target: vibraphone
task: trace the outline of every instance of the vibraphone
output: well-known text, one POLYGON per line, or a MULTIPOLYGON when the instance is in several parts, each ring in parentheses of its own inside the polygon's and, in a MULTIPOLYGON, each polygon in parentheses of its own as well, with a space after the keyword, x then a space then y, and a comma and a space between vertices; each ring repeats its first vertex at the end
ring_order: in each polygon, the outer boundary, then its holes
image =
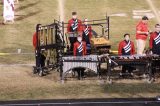
POLYGON ((152 69, 154 73, 153 74, 157 71, 160 71, 160 55, 153 55, 152 58, 152 69))
POLYGON ((148 63, 148 61, 152 58, 150 56, 140 55, 130 55, 128 56, 111 56, 110 59, 111 59, 117 63, 119 65, 146 65, 144 64, 148 63))
POLYGON ((61 75, 62 73, 61 79, 64 80, 64 78, 68 71, 70 71, 75 68, 81 67, 83 68, 87 68, 92 70, 96 73, 98 73, 98 69, 99 71, 98 66, 99 65, 98 56, 96 55, 88 55, 84 56, 72 56, 62 57, 62 60, 61 73, 62 71, 61 75))
POLYGON ((102 62, 106 62, 108 63, 107 66, 107 74, 109 82, 111 79, 111 74, 112 70, 111 72, 112 68, 114 68, 116 66, 129 65, 133 67, 138 67, 136 66, 142 67, 144 74, 148 74, 148 81, 152 79, 153 75, 152 74, 153 63, 155 64, 156 61, 160 61, 160 56, 156 55, 129 55, 127 56, 110 56, 102 57, 101 60, 102 62))

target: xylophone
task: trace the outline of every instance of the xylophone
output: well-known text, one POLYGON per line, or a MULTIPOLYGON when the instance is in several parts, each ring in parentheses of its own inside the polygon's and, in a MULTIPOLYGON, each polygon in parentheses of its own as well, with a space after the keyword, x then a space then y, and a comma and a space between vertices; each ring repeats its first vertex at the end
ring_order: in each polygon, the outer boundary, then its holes
POLYGON ((91 69, 92 70, 96 73, 98 72, 98 61, 99 63, 98 58, 98 56, 96 55, 88 55, 84 56, 70 56, 62 57, 62 71, 63 69, 62 74, 62 79, 63 79, 66 73, 72 69, 79 67, 91 69))
POLYGON ((110 56, 110 59, 117 63, 119 65, 144 65, 148 63, 153 63, 155 61, 159 61, 160 60, 160 56, 155 54, 151 55, 133 55, 119 56, 110 56))
POLYGON ((150 81, 151 78, 152 80, 153 74, 153 69, 152 71, 153 67, 157 66, 157 64, 160 64, 160 56, 158 55, 152 54, 154 55, 134 55, 118 56, 105 56, 101 57, 101 61, 103 62, 107 62, 108 63, 107 66, 107 71, 108 79, 110 80, 111 73, 112 71, 110 70, 116 66, 128 65, 133 67, 137 67, 136 68, 138 67, 136 66, 141 67, 141 70, 139 70, 144 72, 144 74, 147 74, 150 81))
POLYGON ((150 61, 151 57, 150 56, 142 55, 127 55, 125 56, 111 56, 111 58, 110 56, 111 60, 115 61, 118 65, 144 65, 148 63, 150 61))
POLYGON ((152 62, 151 60, 152 64, 152 69, 154 72, 158 70, 159 72, 160 70, 160 55, 152 55, 152 62))

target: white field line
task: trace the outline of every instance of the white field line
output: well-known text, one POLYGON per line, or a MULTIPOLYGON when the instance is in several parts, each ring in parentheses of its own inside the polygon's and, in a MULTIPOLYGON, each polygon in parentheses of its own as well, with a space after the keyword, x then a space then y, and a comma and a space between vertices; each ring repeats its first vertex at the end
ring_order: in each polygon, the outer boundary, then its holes
POLYGON ((143 17, 141 16, 146 16, 151 19, 151 18, 155 18, 155 16, 153 12, 151 11, 153 10, 134 10, 132 11, 133 17, 133 19, 141 19, 143 17))
POLYGON ((65 18, 64 13, 64 6, 65 0, 57 0, 59 5, 58 9, 60 14, 60 21, 64 21, 64 16, 65 18))
POLYGON ((126 17, 128 15, 125 13, 115 13, 117 14, 112 14, 108 16, 117 16, 122 17, 126 17))
POLYGON ((31 67, 36 65, 34 64, 0 64, 0 67, 12 67, 17 66, 15 67, 20 66, 27 66, 31 67))
POLYGON ((159 24, 160 22, 160 16, 156 8, 151 0, 146 0, 148 4, 154 13, 158 22, 159 24))
POLYGON ((133 13, 145 13, 152 12, 152 10, 133 10, 133 13))
POLYGON ((36 53, 1 53, 0 51, 0 56, 7 55, 34 55, 36 53))

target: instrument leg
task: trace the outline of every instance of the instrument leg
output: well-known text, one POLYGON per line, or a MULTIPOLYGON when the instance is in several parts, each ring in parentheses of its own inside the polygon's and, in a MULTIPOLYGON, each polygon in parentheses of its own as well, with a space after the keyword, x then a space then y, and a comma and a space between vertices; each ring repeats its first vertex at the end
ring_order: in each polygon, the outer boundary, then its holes
POLYGON ((43 67, 41 67, 38 74, 39 74, 40 78, 41 77, 44 75, 44 71, 43 67))
POLYGON ((63 70, 62 66, 62 62, 61 61, 60 68, 60 80, 63 81, 64 79, 63 70))
POLYGON ((144 66, 138 68, 140 69, 138 70, 143 71, 143 78, 147 78, 148 74, 148 64, 147 64, 144 66))
POLYGON ((109 59, 107 62, 107 80, 110 85, 112 82, 111 77, 110 79, 111 75, 111 61, 109 59))
POLYGON ((97 66, 97 71, 99 79, 101 79, 102 75, 101 77, 101 69, 100 68, 101 64, 99 63, 97 66))
POLYGON ((152 83, 154 80, 153 72, 152 67, 152 63, 150 61, 148 64, 148 75, 149 73, 148 83, 152 83))
POLYGON ((33 66, 33 74, 35 74, 39 71, 38 70, 36 66, 33 66))
POLYGON ((82 74, 82 70, 80 70, 79 75, 80 73, 79 78, 81 81, 82 74))

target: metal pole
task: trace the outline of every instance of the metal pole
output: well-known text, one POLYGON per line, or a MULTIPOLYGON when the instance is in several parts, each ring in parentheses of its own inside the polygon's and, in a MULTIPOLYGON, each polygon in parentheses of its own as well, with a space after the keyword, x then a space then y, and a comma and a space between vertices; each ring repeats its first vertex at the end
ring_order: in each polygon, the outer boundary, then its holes
POLYGON ((109 21, 110 23, 110 18, 108 16, 108 40, 110 37, 110 24, 109 21))

